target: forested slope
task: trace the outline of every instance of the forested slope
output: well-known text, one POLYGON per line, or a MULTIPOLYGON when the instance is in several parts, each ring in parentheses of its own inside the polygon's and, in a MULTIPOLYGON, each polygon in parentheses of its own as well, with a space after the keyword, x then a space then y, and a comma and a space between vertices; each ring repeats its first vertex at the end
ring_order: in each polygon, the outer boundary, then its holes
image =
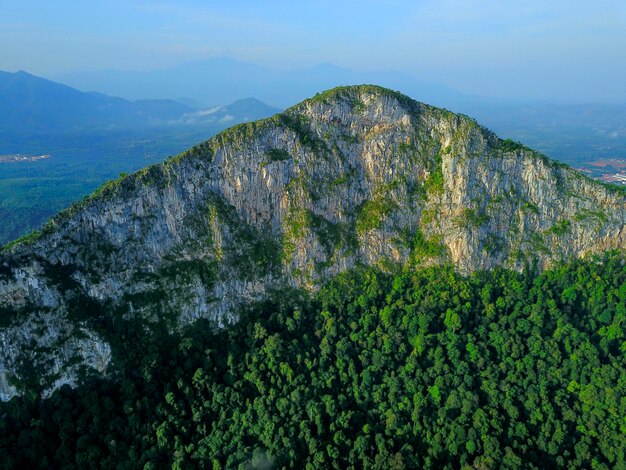
POLYGON ((540 274, 499 269, 462 276, 448 265, 389 275, 365 267, 339 276, 312 296, 301 290, 283 291, 240 312, 241 322, 213 332, 203 319, 177 333, 147 333, 132 320, 120 327, 119 355, 110 379, 95 379, 73 390, 65 386, 43 401, 33 396, 18 397, 0 407, 0 464, 7 468, 42 468, 69 466, 115 468, 282 468, 624 468, 626 443, 626 259, 615 252, 600 258, 572 261, 540 274))

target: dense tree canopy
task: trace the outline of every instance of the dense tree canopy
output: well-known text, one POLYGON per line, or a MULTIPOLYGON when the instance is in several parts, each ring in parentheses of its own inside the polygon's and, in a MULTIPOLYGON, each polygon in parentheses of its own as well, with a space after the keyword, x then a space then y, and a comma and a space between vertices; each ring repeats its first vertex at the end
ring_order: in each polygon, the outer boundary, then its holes
POLYGON ((176 334, 157 333, 132 322, 119 326, 125 337, 116 348, 115 371, 109 379, 93 380, 74 390, 66 386, 47 399, 17 398, 0 407, 0 463, 6 467, 41 468, 68 466, 118 468, 238 468, 538 468, 561 467, 605 469, 625 467, 626 441, 626 267, 622 255, 612 254, 600 260, 573 261, 539 275, 498 270, 463 277, 448 267, 432 267, 393 276, 366 269, 339 276, 313 297, 297 291, 284 291, 241 312, 241 322, 216 331, 203 320, 176 334))

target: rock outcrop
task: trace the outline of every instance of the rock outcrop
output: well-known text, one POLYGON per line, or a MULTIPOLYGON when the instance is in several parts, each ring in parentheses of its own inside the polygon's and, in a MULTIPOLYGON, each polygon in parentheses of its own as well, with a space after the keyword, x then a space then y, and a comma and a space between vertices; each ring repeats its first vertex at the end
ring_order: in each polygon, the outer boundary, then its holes
POLYGON ((237 304, 264 297, 268 289, 287 285, 312 289, 335 274, 360 264, 407 269, 430 263, 452 262, 462 273, 501 266, 519 269, 531 262, 541 269, 563 258, 580 256, 626 245, 624 192, 595 181, 520 144, 501 140, 470 118, 410 100, 405 96, 375 86, 358 86, 331 90, 266 120, 236 126, 166 162, 107 184, 90 197, 53 218, 39 233, 4 248, 0 256, 0 397, 6 399, 33 385, 45 394, 65 383, 74 384, 87 373, 105 374, 113 354, 103 324, 135 317, 148 324, 166 320, 171 328, 205 317, 219 325, 233 320, 237 304))

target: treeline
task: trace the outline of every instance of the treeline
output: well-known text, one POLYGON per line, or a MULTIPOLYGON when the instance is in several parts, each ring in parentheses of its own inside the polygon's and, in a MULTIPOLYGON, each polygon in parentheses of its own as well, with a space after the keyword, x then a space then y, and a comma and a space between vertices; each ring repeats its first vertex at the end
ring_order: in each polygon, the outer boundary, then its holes
POLYGON ((461 276, 448 267, 433 267, 392 276, 371 270, 361 270, 337 277, 312 298, 298 291, 287 291, 241 312, 241 322, 215 332, 203 320, 176 334, 148 332, 139 322, 127 325, 123 350, 118 348, 115 369, 110 380, 94 380, 74 390, 64 387, 45 400, 18 398, 0 407, 0 463, 7 468, 93 467, 114 468, 570 468, 614 469, 626 467, 626 267, 623 255, 612 254, 600 259, 574 261, 539 275, 498 270, 461 276))

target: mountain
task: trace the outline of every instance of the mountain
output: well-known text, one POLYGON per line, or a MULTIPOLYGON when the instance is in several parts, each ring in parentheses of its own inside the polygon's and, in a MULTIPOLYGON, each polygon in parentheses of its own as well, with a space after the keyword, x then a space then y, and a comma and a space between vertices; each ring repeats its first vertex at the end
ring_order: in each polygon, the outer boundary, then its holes
POLYGON ((93 92, 84 93, 70 87, 20 71, 16 73, 0 72, 0 136, 9 141, 15 141, 21 138, 30 139, 51 135, 68 135, 80 136, 96 132, 105 133, 126 132, 133 130, 165 129, 174 127, 205 126, 209 124, 232 124, 271 116, 279 110, 252 98, 238 100, 232 103, 205 109, 192 106, 173 100, 140 99, 132 102, 124 99, 93 92))
POLYGON ((560 260, 626 246, 624 191, 602 184, 513 141, 502 140, 470 118, 417 102, 382 87, 364 86, 338 88, 315 96, 269 119, 236 126, 174 158, 104 185, 87 199, 54 217, 39 233, 4 247, 0 260, 0 342, 0 390, 4 399, 27 390, 46 393, 66 383, 75 384, 88 374, 105 374, 119 352, 115 347, 133 328, 172 330, 203 317, 217 327, 236 320, 237 306, 265 297, 269 291, 291 287, 313 290, 330 278, 355 266, 369 265, 393 272, 433 264, 450 264, 463 274, 502 266, 520 270, 526 265, 541 270, 560 260))
POLYGON ((479 101, 475 98, 449 88, 398 72, 391 71, 373 72, 359 72, 329 64, 321 64, 308 68, 300 68, 283 72, 276 71, 254 64, 224 57, 186 63, 169 68, 145 71, 127 71, 111 70, 69 73, 56 76, 58 80, 83 90, 97 90, 129 99, 148 98, 176 99, 182 95, 204 103, 221 103, 233 101, 245 96, 253 96, 265 102, 282 107, 290 106, 319 91, 333 87, 358 83, 374 83, 400 90, 411 96, 419 96, 422 100, 445 107, 453 107, 458 104, 479 101))
POLYGON ((0 72, 0 136, 10 139, 20 136, 34 136, 45 134, 91 131, 95 129, 123 129, 149 126, 163 123, 189 112, 194 109, 172 100, 141 100, 133 102, 97 93, 84 93, 64 85, 57 83, 21 71, 16 73, 0 72))

